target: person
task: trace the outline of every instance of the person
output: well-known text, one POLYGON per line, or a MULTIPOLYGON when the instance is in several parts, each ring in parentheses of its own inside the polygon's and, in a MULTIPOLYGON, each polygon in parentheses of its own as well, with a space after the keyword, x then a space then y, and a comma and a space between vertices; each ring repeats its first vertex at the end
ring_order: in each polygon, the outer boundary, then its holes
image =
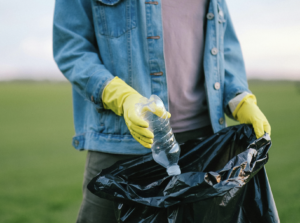
POLYGON ((59 68, 72 85, 75 130, 76 134, 73 138, 73 146, 78 150, 88 150, 83 185, 83 200, 78 216, 77 222, 115 222, 113 202, 96 197, 87 190, 86 185, 96 174, 120 160, 151 152, 150 148, 153 142, 153 133, 147 129, 148 124, 136 115, 134 107, 142 96, 149 98, 152 93, 160 97, 169 113, 170 122, 177 141, 182 143, 190 139, 211 135, 226 127, 225 114, 241 123, 252 124, 257 137, 261 137, 266 132, 270 134, 270 126, 266 118, 257 106, 256 99, 248 87, 242 53, 225 0, 155 0, 56 0, 53 29, 53 48, 55 60, 59 68))

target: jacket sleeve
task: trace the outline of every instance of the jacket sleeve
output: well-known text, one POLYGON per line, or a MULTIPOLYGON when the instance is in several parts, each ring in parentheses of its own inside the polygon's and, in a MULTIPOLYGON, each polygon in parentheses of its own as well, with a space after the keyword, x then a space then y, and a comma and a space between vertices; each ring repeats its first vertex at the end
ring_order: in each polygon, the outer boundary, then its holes
POLYGON ((232 114, 228 105, 229 101, 234 98, 238 95, 245 92, 252 93, 248 88, 248 86, 245 68, 243 57, 240 44, 238 40, 231 20, 227 6, 225 0, 223 6, 226 24, 224 35, 224 66, 225 70, 224 87, 224 99, 223 104, 224 102, 225 113, 231 118, 233 118, 232 114))
POLYGON ((80 93, 85 99, 93 102, 99 109, 103 109, 103 105, 101 97, 102 92, 107 83, 115 77, 105 68, 105 67, 101 61, 98 51, 94 30, 91 1, 87 0, 56 0, 55 7, 53 27, 53 50, 54 58, 59 68, 64 75, 71 83, 74 89, 80 93))

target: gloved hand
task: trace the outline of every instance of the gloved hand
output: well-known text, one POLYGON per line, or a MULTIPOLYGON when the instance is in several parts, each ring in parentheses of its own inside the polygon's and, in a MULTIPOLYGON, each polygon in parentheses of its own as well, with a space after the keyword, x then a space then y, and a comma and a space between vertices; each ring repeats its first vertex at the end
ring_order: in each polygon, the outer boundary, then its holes
POLYGON ((253 127, 257 138, 259 138, 263 136, 265 131, 266 132, 270 135, 271 135, 271 129, 270 125, 268 121, 257 105, 256 97, 252 94, 247 94, 237 106, 233 113, 233 117, 237 120, 242 124, 252 124, 253 127))
MULTIPOLYGON (((150 148, 153 141, 154 136, 152 132, 148 129, 149 125, 148 123, 139 117, 137 115, 135 111, 135 104, 139 102, 139 101, 143 96, 141 95, 131 87, 123 81, 117 77, 116 77, 108 83, 103 90, 102 99, 105 109, 110 109, 116 114, 120 116, 124 115, 125 122, 130 132, 134 139, 135 139, 146 148, 150 148)), ((157 110, 153 113, 159 116, 163 111, 156 109, 157 110)), ((167 113, 170 119, 170 113, 167 113)))

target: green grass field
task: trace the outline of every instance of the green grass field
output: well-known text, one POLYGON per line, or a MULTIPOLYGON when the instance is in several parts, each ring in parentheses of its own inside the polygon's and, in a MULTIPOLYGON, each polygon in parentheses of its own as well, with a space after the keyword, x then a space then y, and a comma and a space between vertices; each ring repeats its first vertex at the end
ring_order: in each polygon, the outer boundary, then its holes
MULTIPOLYGON (((75 222, 81 199, 81 189, 86 152, 79 152, 71 147, 71 138, 74 134, 73 125, 71 94, 71 88, 68 83, 8 82, 0 84, 0 188, 0 223, 67 223, 75 222)), ((280 218, 282 223, 300 223, 300 168, 299 164, 300 154, 300 85, 294 82, 276 82, 252 81, 248 83, 252 92, 258 97, 258 104, 268 119, 272 127, 272 140, 273 144, 270 151, 270 160, 266 167, 280 218)), ((229 125, 237 124, 236 122, 228 121, 229 125)))

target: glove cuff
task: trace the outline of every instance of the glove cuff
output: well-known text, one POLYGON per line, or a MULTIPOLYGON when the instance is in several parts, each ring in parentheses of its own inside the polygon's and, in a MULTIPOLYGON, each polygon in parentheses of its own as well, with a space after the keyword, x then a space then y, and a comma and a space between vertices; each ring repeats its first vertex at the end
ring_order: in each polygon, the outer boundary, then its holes
POLYGON ((238 105, 243 99, 243 98, 249 94, 251 93, 249 93, 245 91, 246 92, 243 92, 239 94, 229 101, 228 106, 231 112, 232 115, 234 111, 238 105))

